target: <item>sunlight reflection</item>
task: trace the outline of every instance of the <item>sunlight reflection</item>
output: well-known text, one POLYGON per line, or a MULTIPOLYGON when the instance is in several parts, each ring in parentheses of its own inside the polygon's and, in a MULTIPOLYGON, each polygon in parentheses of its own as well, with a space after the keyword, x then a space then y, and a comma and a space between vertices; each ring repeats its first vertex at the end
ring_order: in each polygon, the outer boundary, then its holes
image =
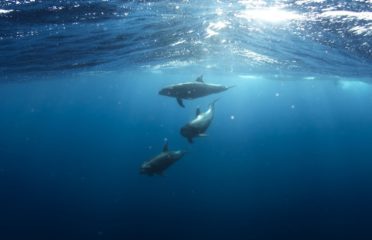
POLYGON ((260 54, 253 51, 246 49, 244 49, 236 53, 239 54, 241 56, 251 59, 258 62, 274 64, 272 63, 279 63, 278 61, 265 55, 260 54))
POLYGON ((249 20, 262 21, 272 23, 276 23, 294 20, 300 20, 304 17, 300 15, 293 12, 286 11, 278 8, 261 8, 257 9, 252 9, 243 11, 235 16, 249 20))
POLYGON ((220 30, 226 28, 229 23, 226 21, 217 21, 219 22, 211 23, 210 23, 206 29, 207 34, 206 38, 209 38, 213 36, 218 35, 220 30))
POLYGON ((366 83, 361 81, 355 81, 357 80, 352 81, 344 80, 339 80, 338 85, 344 90, 357 90, 366 89, 370 86, 366 83))

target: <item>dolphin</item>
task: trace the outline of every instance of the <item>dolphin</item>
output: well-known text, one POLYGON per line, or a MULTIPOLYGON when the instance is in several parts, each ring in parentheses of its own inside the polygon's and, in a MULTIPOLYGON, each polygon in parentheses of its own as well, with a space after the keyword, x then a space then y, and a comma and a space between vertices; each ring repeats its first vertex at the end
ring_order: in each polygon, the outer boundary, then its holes
POLYGON ((181 150, 173 151, 169 151, 168 148, 168 143, 166 142, 163 147, 163 151, 159 154, 153 158, 143 163, 140 168, 140 173, 145 175, 152 176, 155 174, 159 175, 163 175, 164 170, 165 170, 173 164, 178 160, 182 158, 186 152, 181 150))
POLYGON ((207 135, 205 133, 212 121, 214 116, 214 112, 215 110, 214 106, 215 102, 219 99, 215 99, 209 106, 208 110, 204 112, 201 113, 199 108, 196 109, 196 117, 188 123, 183 126, 180 130, 180 134, 186 138, 190 142, 188 143, 193 143, 193 138, 207 135))
POLYGON ((211 84, 203 82, 203 75, 200 75, 195 81, 176 84, 167 86, 161 89, 159 92, 160 95, 172 97, 176 98, 178 103, 181 107, 185 107, 183 103, 183 99, 193 99, 225 91, 235 86, 227 86, 216 84, 211 84))

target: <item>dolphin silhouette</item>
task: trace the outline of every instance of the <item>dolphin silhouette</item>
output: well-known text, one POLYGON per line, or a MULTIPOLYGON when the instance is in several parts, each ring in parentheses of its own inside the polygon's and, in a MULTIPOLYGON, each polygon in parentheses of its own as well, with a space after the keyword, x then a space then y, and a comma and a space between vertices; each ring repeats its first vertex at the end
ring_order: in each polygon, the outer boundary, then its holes
POLYGON ((214 113, 215 109, 214 106, 215 102, 219 99, 215 99, 209 106, 208 110, 204 112, 200 112, 199 108, 196 109, 196 117, 188 123, 183 126, 180 130, 181 135, 185 137, 190 142, 188 143, 193 143, 193 138, 202 136, 206 136, 205 132, 209 127, 214 117, 214 113))
POLYGON ((159 175, 163 175, 164 170, 165 170, 185 155, 186 151, 181 150, 173 151, 169 151, 168 148, 168 144, 169 143, 165 142, 162 152, 153 158, 143 163, 140 168, 140 173, 143 174, 151 176, 155 174, 159 175))
POLYGON ((183 103, 183 99, 193 99, 225 91, 235 86, 227 86, 216 84, 211 84, 203 82, 203 75, 200 75, 195 81, 176 84, 167 86, 161 89, 159 92, 160 95, 172 97, 176 98, 178 103, 181 107, 185 107, 183 103))

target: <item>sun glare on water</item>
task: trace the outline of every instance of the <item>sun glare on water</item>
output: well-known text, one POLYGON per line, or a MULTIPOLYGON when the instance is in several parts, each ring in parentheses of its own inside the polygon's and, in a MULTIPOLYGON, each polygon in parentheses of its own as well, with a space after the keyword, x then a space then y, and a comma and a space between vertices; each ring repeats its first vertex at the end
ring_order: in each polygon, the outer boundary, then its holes
POLYGON ((235 15, 238 16, 236 17, 243 18, 248 20, 261 21, 271 23, 277 23, 289 21, 294 20, 300 20, 304 17, 296 13, 287 11, 277 8, 259 8, 257 9, 251 9, 245 10, 235 15))

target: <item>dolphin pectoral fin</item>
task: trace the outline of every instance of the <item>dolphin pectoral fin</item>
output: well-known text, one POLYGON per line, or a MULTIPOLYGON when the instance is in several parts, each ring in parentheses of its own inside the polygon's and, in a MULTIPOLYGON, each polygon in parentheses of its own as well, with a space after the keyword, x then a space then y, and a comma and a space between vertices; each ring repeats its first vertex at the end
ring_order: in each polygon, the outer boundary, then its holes
POLYGON ((201 133, 197 135, 200 137, 205 137, 209 136, 205 133, 201 133))
POLYGON ((181 98, 177 98, 177 102, 180 106, 184 108, 185 107, 183 103, 183 100, 181 98))
POLYGON ((191 138, 187 138, 189 143, 193 144, 191 143, 193 143, 193 139, 190 137, 191 138))
POLYGON ((199 82, 204 83, 203 79, 203 75, 202 75, 198 77, 195 81, 199 82))

